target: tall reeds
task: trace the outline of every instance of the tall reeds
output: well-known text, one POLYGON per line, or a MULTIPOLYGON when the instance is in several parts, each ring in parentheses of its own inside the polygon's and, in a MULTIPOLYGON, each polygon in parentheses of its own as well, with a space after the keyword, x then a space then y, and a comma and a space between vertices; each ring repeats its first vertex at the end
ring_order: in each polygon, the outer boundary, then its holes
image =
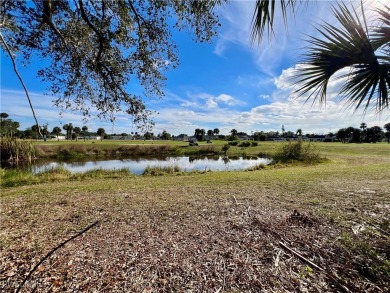
POLYGON ((0 147, 1 161, 8 162, 16 163, 21 162, 27 162, 31 163, 32 159, 33 159, 35 154, 35 150, 31 141, 27 140, 22 140, 17 138, 11 137, 2 137, 0 140, 0 147))

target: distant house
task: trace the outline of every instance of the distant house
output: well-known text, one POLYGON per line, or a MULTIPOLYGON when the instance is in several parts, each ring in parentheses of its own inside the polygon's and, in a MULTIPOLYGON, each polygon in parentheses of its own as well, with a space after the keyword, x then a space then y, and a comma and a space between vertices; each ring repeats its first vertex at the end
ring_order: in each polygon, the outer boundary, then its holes
POLYGON ((49 135, 47 139, 54 140, 66 140, 66 136, 62 134, 59 134, 58 137, 58 139, 56 135, 49 135))
POLYGON ((249 140, 249 136, 247 135, 237 135, 238 139, 241 140, 249 140))
POLYGON ((326 139, 325 135, 313 135, 315 136, 305 137, 304 139, 305 141, 318 142, 318 141, 322 142, 326 139))
POLYGON ((86 139, 91 140, 101 140, 102 137, 100 136, 89 136, 87 137, 86 138, 86 139))
POLYGON ((268 137, 267 140, 270 141, 280 141, 278 142, 286 141, 286 138, 282 137, 268 137))
POLYGON ((288 141, 296 141, 301 138, 299 137, 293 136, 295 137, 268 137, 267 140, 270 141, 277 141, 281 142, 288 141))
POLYGON ((179 141, 188 141, 189 139, 188 135, 184 134, 181 134, 176 136, 175 135, 174 140, 179 141))
POLYGON ((130 135, 123 136, 119 135, 113 135, 109 137, 111 138, 109 139, 116 140, 131 140, 134 138, 130 135))

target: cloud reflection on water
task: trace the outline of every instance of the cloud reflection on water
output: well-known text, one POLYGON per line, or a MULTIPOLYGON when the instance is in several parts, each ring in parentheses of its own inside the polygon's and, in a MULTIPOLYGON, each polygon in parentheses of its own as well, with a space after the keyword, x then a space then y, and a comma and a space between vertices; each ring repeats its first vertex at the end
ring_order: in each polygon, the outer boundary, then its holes
POLYGON ((168 157, 164 159, 133 159, 113 160, 97 161, 75 162, 47 162, 42 165, 37 165, 33 167, 33 172, 38 173, 43 171, 61 166, 65 169, 73 173, 81 173, 96 169, 110 170, 127 168, 133 173, 137 175, 141 175, 147 167, 173 167, 177 166, 184 171, 221 171, 244 170, 260 164, 269 164, 271 160, 266 158, 256 158, 258 157, 246 158, 241 157, 237 158, 227 158, 220 156, 219 157, 209 158, 179 157, 168 157))

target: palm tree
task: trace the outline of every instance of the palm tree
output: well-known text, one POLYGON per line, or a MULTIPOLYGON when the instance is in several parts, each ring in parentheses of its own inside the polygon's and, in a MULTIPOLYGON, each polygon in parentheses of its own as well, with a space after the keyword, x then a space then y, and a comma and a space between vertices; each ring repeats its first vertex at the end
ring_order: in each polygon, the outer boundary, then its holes
POLYGON ((83 126, 82 129, 84 138, 84 142, 86 139, 86 132, 88 131, 88 127, 87 126, 83 126))
POLYGON ((298 129, 296 132, 297 137, 298 136, 302 136, 302 132, 303 134, 302 129, 298 129))
POLYGON ((47 138, 47 136, 49 133, 48 128, 48 124, 44 124, 42 128, 42 133, 44 141, 46 142, 47 138))
POLYGON ((230 139, 232 140, 236 140, 237 139, 237 135, 238 131, 236 129, 232 129, 230 132, 231 136, 230 139))
POLYGON ((59 133, 61 133, 61 131, 62 131, 60 127, 57 126, 53 128, 52 132, 56 134, 57 138, 57 141, 59 141, 59 133))
POLYGON ((384 125, 384 129, 386 129, 387 133, 388 143, 390 143, 390 123, 388 123, 384 125))
POLYGON ((195 134, 194 134, 197 139, 197 140, 202 141, 206 132, 205 133, 205 129, 201 129, 197 128, 196 130, 195 128, 195 134))
POLYGON ((221 131, 217 128, 215 128, 214 130, 213 128, 213 133, 214 135, 218 135, 220 132, 221 131))
POLYGON ((382 129, 378 126, 372 126, 374 127, 367 128, 367 140, 370 142, 376 143, 376 142, 380 141, 382 134, 383 134, 382 129))
POLYGON ((101 138, 101 142, 102 141, 105 134, 105 129, 103 128, 98 128, 97 132, 97 136, 98 134, 101 138))
POLYGON ((304 60, 298 72, 297 81, 298 88, 295 92, 299 96, 309 94, 308 98, 319 99, 321 103, 326 103, 327 88, 330 78, 343 69, 349 69, 348 73, 340 75, 345 81, 340 93, 340 97, 346 99, 348 104, 355 105, 355 110, 364 105, 364 112, 375 100, 377 112, 379 112, 389 107, 388 92, 390 88, 390 56, 389 52, 390 32, 390 7, 388 11, 377 9, 384 27, 368 29, 362 21, 358 18, 355 10, 350 10, 344 5, 340 5, 338 10, 332 11, 341 25, 341 29, 329 23, 324 23, 318 31, 322 34, 323 38, 310 37, 309 42, 312 46, 304 56, 304 60))
POLYGON ((73 130, 76 135, 76 142, 78 140, 78 136, 79 136, 81 132, 81 128, 79 127, 74 127, 74 130, 73 130))
MULTIPOLYGON (((373 28, 367 26, 362 2, 363 19, 362 21, 357 17, 358 13, 354 8, 349 9, 343 4, 339 4, 337 8, 333 8, 333 13, 340 24, 340 28, 328 23, 324 23, 317 29, 323 38, 309 37, 308 41, 311 46, 305 54, 298 71, 296 83, 297 89, 294 93, 300 96, 307 94, 309 99, 319 99, 320 103, 325 103, 329 79, 342 69, 350 69, 350 71, 342 76, 346 81, 340 92, 340 97, 345 99, 350 106, 354 105, 356 110, 363 106, 365 111, 374 103, 378 112, 389 108, 390 68, 390 7, 376 8, 381 25, 373 28)), ((285 0, 257 0, 252 23, 252 41, 261 41, 266 27, 272 33, 276 4, 278 2, 286 24, 287 14, 289 10, 294 13, 296 4, 309 1, 285 0)))
POLYGON ((204 137, 206 133, 205 129, 201 129, 200 132, 201 136, 201 140, 204 140, 204 137))
MULTIPOLYGON (((269 34, 273 31, 274 19, 276 4, 279 4, 283 17, 285 24, 287 20, 287 14, 288 10, 294 13, 295 7, 298 1, 296 0, 256 0, 256 4, 254 13, 252 21, 252 35, 251 33, 252 42, 257 41, 261 43, 264 33, 266 26, 269 34)), ((298 2, 303 2, 302 0, 298 2)))
POLYGON ((213 137, 213 133, 214 134, 213 130, 209 130, 208 129, 207 134, 210 141, 210 137, 213 137))
POLYGON ((72 141, 72 137, 73 127, 72 123, 67 124, 63 125, 63 128, 66 132, 66 137, 67 139, 71 139, 72 141))
POLYGON ((36 124, 34 124, 31 128, 31 131, 32 129, 33 133, 36 133, 36 138, 38 141, 38 139, 41 134, 40 127, 36 124))
POLYGON ((367 128, 367 124, 363 122, 360 124, 360 129, 362 129, 362 134, 363 138, 362 136, 362 141, 365 141, 366 139, 366 134, 365 129, 367 128))
POLYGON ((63 128, 66 132, 65 138, 68 139, 68 133, 69 135, 68 129, 69 125, 68 124, 64 124, 63 127, 63 128))
POLYGON ((3 112, 1 113, 0 114, 0 121, 2 121, 8 118, 9 116, 7 113, 3 112))

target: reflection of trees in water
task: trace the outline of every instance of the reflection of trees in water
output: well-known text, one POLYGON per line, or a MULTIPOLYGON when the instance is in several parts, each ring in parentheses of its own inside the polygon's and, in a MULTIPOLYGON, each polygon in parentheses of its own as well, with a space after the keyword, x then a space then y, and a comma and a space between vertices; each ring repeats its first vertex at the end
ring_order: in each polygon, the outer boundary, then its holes
POLYGON ((1 161, 1 163, 0 167, 3 169, 16 169, 25 171, 29 171, 33 169, 33 167, 35 164, 27 162, 28 161, 17 161, 15 162, 1 161))
POLYGON ((225 165, 229 163, 230 162, 230 158, 228 156, 224 156, 223 158, 222 156, 222 159, 225 165))
POLYGON ((199 161, 203 160, 214 161, 216 162, 220 160, 221 158, 221 156, 209 156, 206 155, 202 156, 191 156, 187 159, 189 159, 189 163, 193 163, 194 161, 201 160, 199 161))
POLYGON ((210 160, 216 161, 220 160, 220 156, 213 156, 208 159, 210 160))
MULTIPOLYGON (((241 169, 241 166, 234 167, 236 165, 236 161, 245 161, 261 159, 261 156, 249 156, 245 157, 229 156, 201 156, 179 157, 174 157, 130 157, 124 158, 122 157, 115 160, 91 160, 90 158, 77 160, 63 160, 59 161, 41 160, 37 160, 31 165, 20 164, 7 166, 7 168, 16 168, 28 171, 32 171, 33 173, 51 170, 54 168, 63 168, 72 170, 73 168, 82 169, 86 171, 99 168, 100 164, 102 169, 107 169, 122 167, 139 170, 137 169, 143 168, 146 163, 151 165, 158 164, 164 164, 167 162, 171 161, 170 164, 175 165, 188 165, 184 162, 188 159, 188 162, 196 168, 204 168, 204 166, 212 170, 221 168, 221 163, 227 168, 233 167, 232 168, 241 169)), ((3 169, 5 167, 2 163, 3 169)))
MULTIPOLYGON (((68 163, 68 164, 73 166, 74 167, 84 167, 88 164, 86 163, 91 163, 95 165, 99 164, 98 163, 98 161, 89 161, 85 162, 76 162, 68 163)), ((60 165, 62 165, 61 163, 60 165)))
POLYGON ((256 156, 246 156, 241 158, 243 159, 241 160, 256 160, 260 158, 256 156))
POLYGON ((194 161, 201 160, 210 159, 210 158, 206 156, 202 156, 198 155, 200 156, 192 156, 188 157, 189 161, 189 163, 193 163, 194 161))

